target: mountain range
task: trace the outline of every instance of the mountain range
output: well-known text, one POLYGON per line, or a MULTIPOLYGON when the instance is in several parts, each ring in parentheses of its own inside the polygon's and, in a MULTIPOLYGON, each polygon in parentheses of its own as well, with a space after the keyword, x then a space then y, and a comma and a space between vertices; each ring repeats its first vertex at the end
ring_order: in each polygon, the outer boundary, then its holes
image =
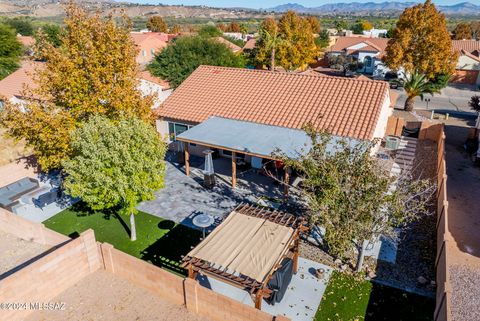
MULTIPOLYGON (((395 14, 402 11, 406 8, 416 4, 416 2, 399 2, 389 1, 387 2, 371 2, 361 3, 357 2, 343 3, 332 3, 314 7, 306 7, 297 3, 289 3, 270 8, 265 10, 276 12, 284 12, 289 10, 293 10, 300 13, 308 13, 321 15, 342 14, 352 14, 359 15, 385 13, 395 14)), ((480 14, 480 6, 467 2, 460 3, 449 5, 437 5, 437 8, 447 15, 476 15, 480 14)))

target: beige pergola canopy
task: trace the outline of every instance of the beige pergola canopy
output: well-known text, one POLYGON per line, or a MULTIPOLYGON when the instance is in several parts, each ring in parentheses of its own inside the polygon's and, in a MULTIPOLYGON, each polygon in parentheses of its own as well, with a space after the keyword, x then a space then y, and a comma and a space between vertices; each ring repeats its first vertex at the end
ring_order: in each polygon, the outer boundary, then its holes
POLYGON ((298 262, 298 246, 299 234, 307 229, 305 225, 305 220, 294 215, 276 211, 272 211, 261 207, 242 204, 235 209, 221 224, 184 258, 183 266, 189 270, 189 277, 194 278, 199 271, 247 290, 253 295, 256 295, 256 305, 259 309, 261 300, 264 296, 268 297, 271 292, 266 286, 273 274, 279 267, 284 258, 288 257, 294 260, 294 269, 296 273, 298 262))

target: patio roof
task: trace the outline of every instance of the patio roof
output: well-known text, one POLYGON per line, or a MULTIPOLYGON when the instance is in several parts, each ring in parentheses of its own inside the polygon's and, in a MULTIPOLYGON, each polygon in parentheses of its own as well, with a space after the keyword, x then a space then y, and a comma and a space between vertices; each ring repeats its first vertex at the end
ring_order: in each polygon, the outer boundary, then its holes
MULTIPOLYGON (((209 147, 222 149, 254 156, 273 159, 275 152, 281 152, 287 156, 292 158, 296 158, 308 152, 311 147, 311 139, 303 130, 293 129, 284 127, 267 125, 251 122, 237 120, 214 116, 177 136, 177 140, 187 142, 199 144, 209 147)), ((329 147, 333 152, 336 145, 336 141, 341 138, 334 136, 329 147)))
POLYGON ((298 267, 298 246, 299 234, 307 231, 306 222, 304 218, 281 212, 268 210, 260 207, 241 204, 205 239, 191 251, 187 255, 183 260, 183 266, 189 270, 189 277, 194 278, 196 273, 200 271, 238 287, 245 289, 256 296, 256 307, 260 308, 262 296, 268 297, 272 292, 267 285, 273 274, 280 266, 283 259, 288 257, 293 260, 293 269, 295 274, 298 267))

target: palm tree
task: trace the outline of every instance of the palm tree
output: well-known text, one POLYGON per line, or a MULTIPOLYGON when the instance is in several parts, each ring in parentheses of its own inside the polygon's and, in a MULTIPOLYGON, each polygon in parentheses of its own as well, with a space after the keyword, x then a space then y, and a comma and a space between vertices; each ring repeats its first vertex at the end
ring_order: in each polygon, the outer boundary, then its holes
POLYGON ((425 74, 421 74, 416 71, 408 74, 403 73, 403 77, 395 81, 398 84, 403 87, 407 95, 407 98, 405 102, 404 109, 407 111, 412 111, 414 107, 414 102, 416 97, 419 96, 423 100, 424 94, 430 94, 433 96, 434 93, 438 93, 440 91, 441 87, 434 82, 430 81, 425 74))
POLYGON ((275 70, 275 54, 276 50, 283 42, 284 41, 282 35, 278 32, 278 28, 276 26, 274 29, 269 32, 269 31, 265 29, 261 30, 262 36, 264 40, 265 44, 265 48, 266 50, 271 52, 270 61, 270 70, 273 71, 275 70))

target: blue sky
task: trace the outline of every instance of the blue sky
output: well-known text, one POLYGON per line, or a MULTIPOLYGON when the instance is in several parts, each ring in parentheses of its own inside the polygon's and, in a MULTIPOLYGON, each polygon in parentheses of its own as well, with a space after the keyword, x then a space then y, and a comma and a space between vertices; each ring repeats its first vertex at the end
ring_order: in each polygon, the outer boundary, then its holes
MULTIPOLYGON (((156 4, 160 3, 167 4, 201 5, 205 5, 215 7, 237 7, 260 8, 267 8, 286 3, 298 3, 308 7, 313 7, 328 3, 351 2, 355 2, 354 1, 342 0, 335 1, 329 0, 288 0, 284 1, 280 0, 264 0, 260 1, 244 0, 159 0, 126 0, 130 2, 149 4, 156 4)), ((469 2, 479 5, 480 1, 476 0, 471 1, 465 0, 454 1, 450 0, 434 0, 433 2, 437 4, 446 5, 455 4, 461 2, 469 2)), ((383 2, 388 0, 377 1, 373 0, 354 0, 357 2, 383 2)), ((406 1, 417 2, 414 0, 404 0, 406 1)))

